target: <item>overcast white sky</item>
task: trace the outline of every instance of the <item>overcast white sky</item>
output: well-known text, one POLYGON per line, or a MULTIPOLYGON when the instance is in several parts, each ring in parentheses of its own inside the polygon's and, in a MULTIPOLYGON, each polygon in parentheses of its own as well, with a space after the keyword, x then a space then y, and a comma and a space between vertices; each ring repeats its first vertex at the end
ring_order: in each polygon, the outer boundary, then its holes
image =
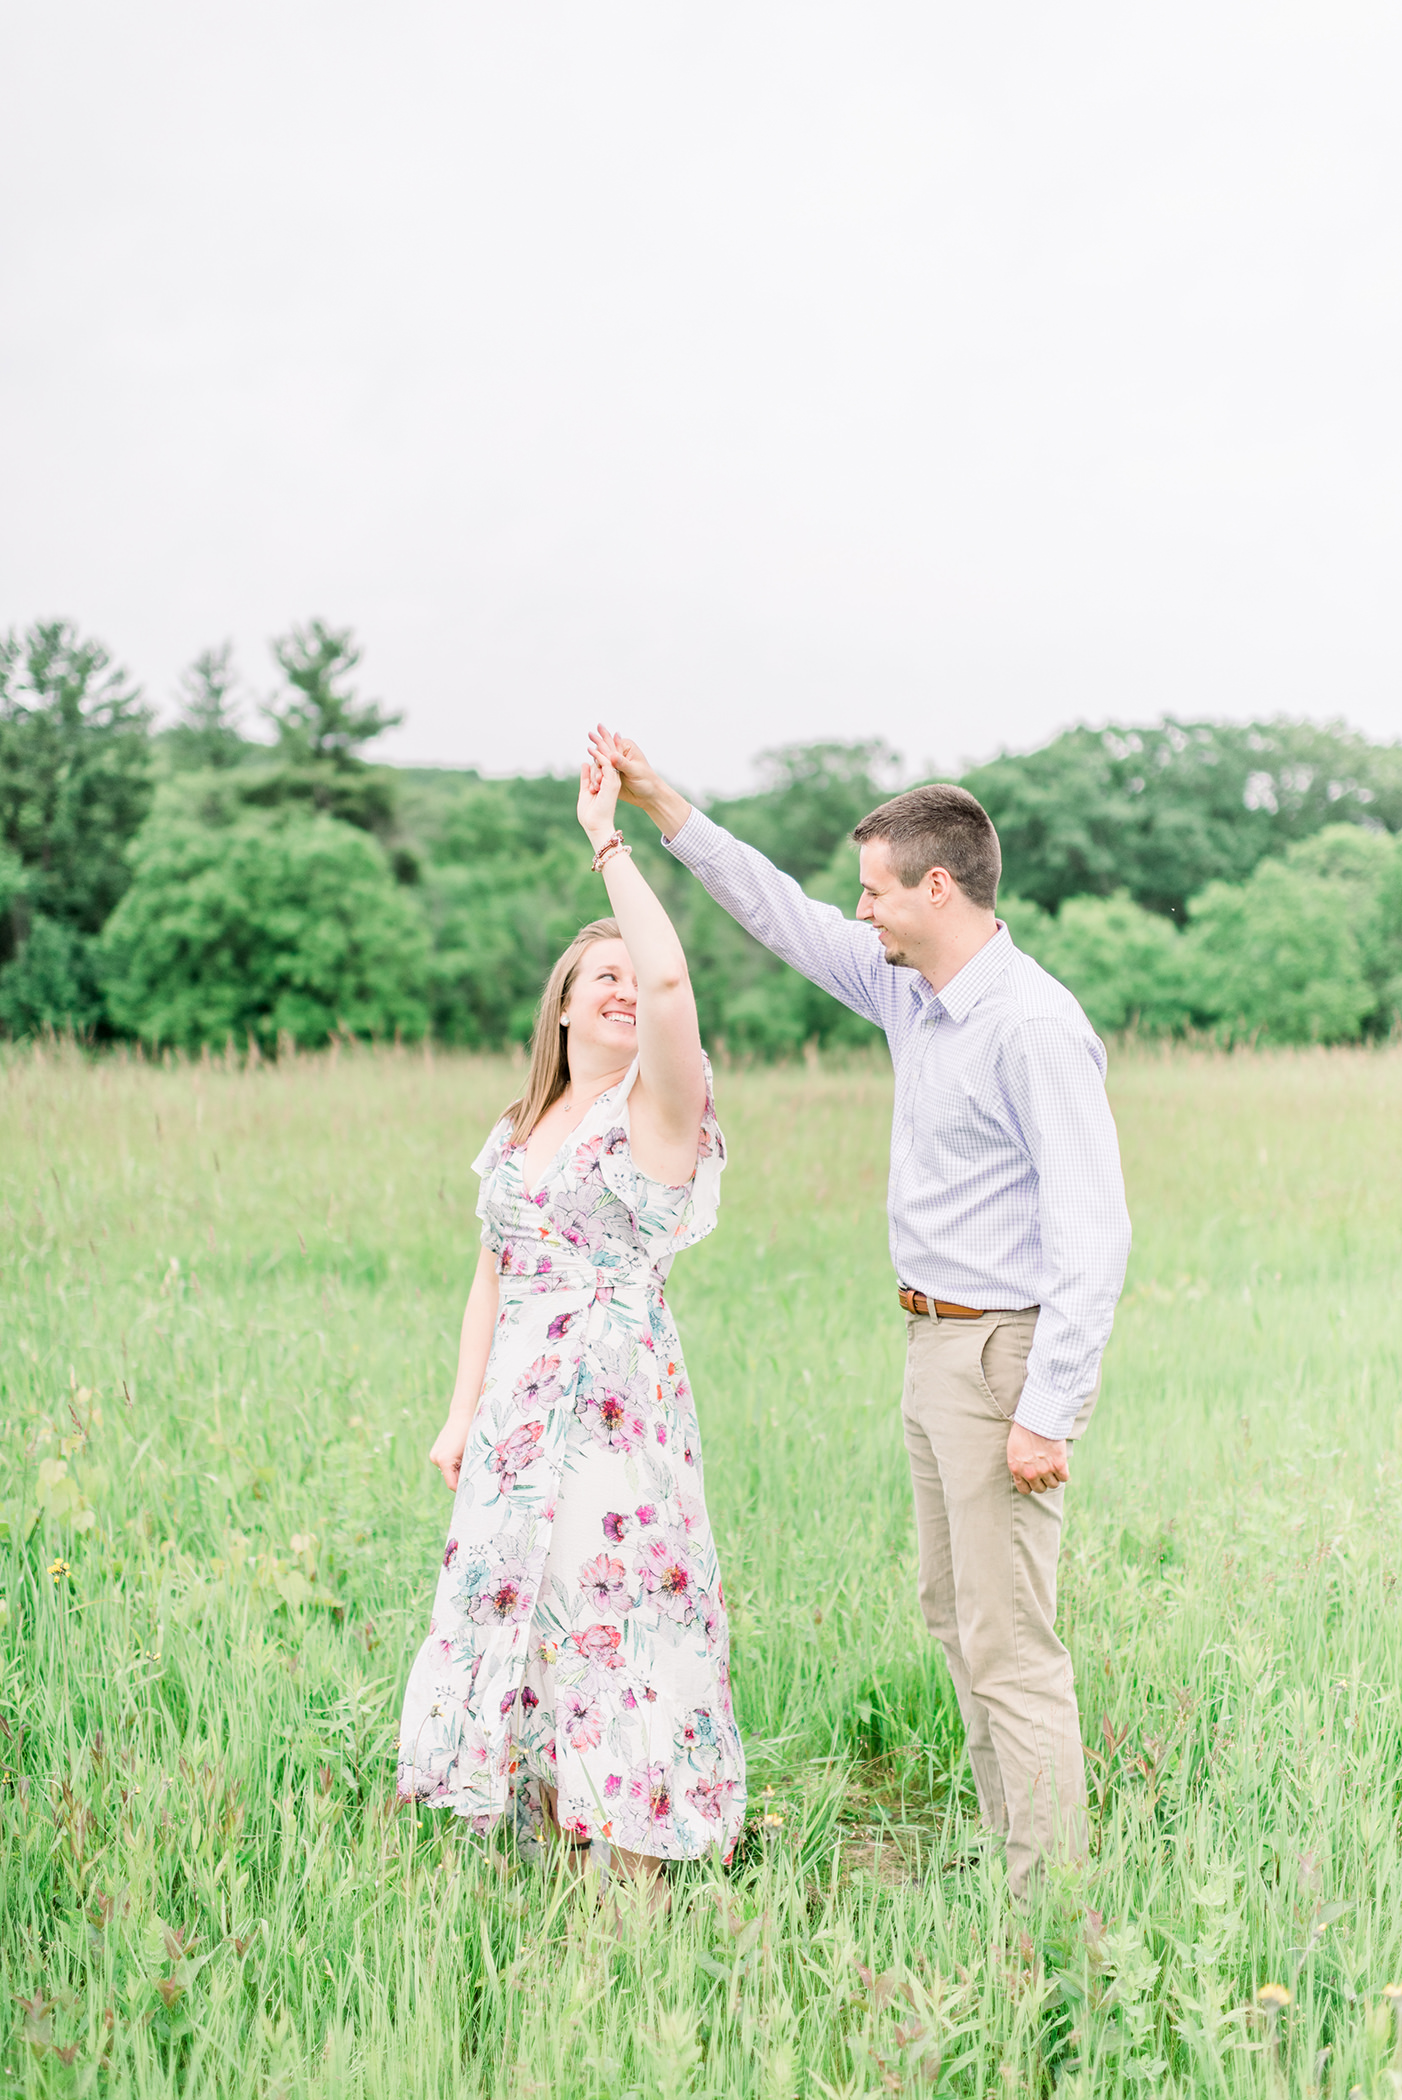
POLYGON ((0 55, 3 335, 0 345, 0 624, 70 612, 162 699, 199 648, 230 635, 250 686, 268 689, 267 637, 310 613, 354 625, 366 645, 365 690, 408 711, 382 755, 526 770, 575 762, 585 721, 603 712, 693 788, 742 785, 756 751, 785 739, 883 734, 920 768, 1041 741, 1071 720, 1265 712, 1344 716, 1378 736, 1402 731, 1401 10, 1346 1, 968 5, 966 0, 748 0, 743 4, 313 0, 10 0, 0 55))

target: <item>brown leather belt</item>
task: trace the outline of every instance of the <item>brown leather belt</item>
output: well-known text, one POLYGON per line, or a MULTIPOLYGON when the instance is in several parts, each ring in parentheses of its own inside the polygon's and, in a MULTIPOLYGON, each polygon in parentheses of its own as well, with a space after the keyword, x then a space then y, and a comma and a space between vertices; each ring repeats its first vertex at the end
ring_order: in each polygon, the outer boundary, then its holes
POLYGON ((924 1293, 901 1286, 898 1293, 901 1306, 908 1313, 958 1319, 977 1319, 983 1317, 983 1311, 936 1299, 928 1299, 924 1293))

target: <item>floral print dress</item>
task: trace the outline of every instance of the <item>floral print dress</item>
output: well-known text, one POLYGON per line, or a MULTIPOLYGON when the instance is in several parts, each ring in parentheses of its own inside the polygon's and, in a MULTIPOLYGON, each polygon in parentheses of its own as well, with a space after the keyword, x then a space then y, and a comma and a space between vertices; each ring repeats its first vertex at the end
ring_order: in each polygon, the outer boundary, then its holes
POLYGON ((672 1257, 714 1229, 725 1150, 709 1091, 693 1180, 673 1188, 647 1178, 630 1158, 628 1103, 637 1063, 568 1136, 532 1193, 504 1118, 477 1159, 483 1243, 498 1255, 500 1313, 477 1412, 466 1445, 430 1628, 409 1675, 399 1741, 399 1793, 450 1808, 485 1832, 519 1793, 528 1819, 538 1813, 540 1783, 557 1790, 557 1820, 576 1835, 667 1859, 695 1858, 716 1846, 729 1859, 745 1816, 744 1760, 729 1689, 728 1632, 718 1562, 704 1499, 699 1428, 678 1335, 662 1292, 672 1257))

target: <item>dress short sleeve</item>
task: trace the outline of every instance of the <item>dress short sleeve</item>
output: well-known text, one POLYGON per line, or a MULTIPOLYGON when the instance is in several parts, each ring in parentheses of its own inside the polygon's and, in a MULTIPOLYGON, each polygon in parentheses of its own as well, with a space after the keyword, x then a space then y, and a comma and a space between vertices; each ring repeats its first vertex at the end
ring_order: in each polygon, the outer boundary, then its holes
POLYGON ((716 1117, 711 1063, 703 1056, 707 1094, 695 1170, 689 1182, 676 1188, 655 1181, 639 1170, 631 1155, 628 1097, 638 1072, 635 1064, 614 1099, 610 1118, 604 1129, 598 1168, 608 1188, 627 1206, 639 1235, 658 1258, 669 1257, 707 1236, 717 1226, 721 1176, 725 1163, 725 1142, 716 1117))
POLYGON ((481 1243, 499 1254, 503 1244, 501 1235, 491 1218, 491 1183, 510 1141, 512 1127, 509 1117, 503 1116, 493 1128, 480 1152, 471 1164, 471 1170, 481 1177, 476 1213, 482 1223, 481 1243))
POLYGON ((669 1245, 669 1252, 675 1253, 694 1244, 714 1230, 718 1220, 721 1175, 726 1162, 725 1141, 716 1116, 713 1089, 713 1076, 709 1059, 705 1059, 706 1102, 698 1144, 697 1164, 691 1187, 691 1203, 679 1220, 669 1245))

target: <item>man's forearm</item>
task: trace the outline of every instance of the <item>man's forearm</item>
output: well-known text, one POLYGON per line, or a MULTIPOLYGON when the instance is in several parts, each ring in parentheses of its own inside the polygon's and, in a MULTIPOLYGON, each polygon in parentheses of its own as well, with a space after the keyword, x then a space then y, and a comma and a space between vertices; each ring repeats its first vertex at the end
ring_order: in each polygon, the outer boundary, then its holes
POLYGON ((680 832, 691 813, 691 805, 680 793, 659 779, 640 806, 656 825, 664 839, 672 839, 680 832))

